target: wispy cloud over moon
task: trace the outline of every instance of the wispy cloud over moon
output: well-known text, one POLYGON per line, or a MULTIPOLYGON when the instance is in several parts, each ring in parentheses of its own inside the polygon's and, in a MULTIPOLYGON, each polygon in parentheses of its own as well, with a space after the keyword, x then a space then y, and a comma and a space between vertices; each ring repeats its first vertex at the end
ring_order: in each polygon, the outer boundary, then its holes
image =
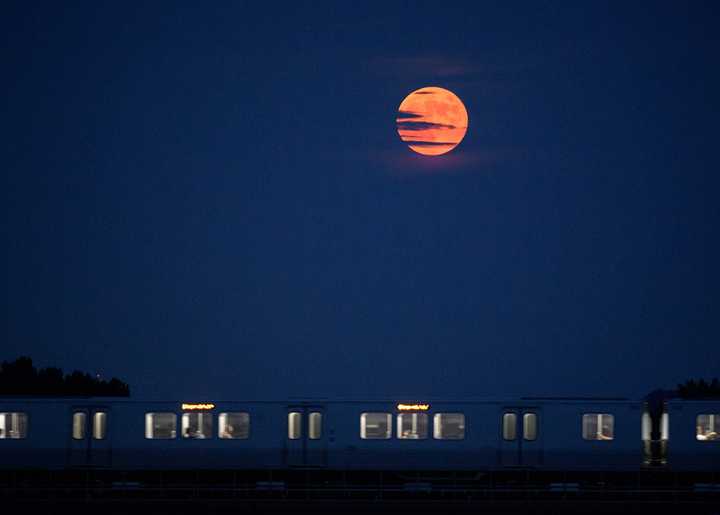
POLYGON ((396 120, 398 132, 402 140, 406 142, 410 148, 416 152, 427 155, 440 155, 448 152, 457 146, 465 136, 468 124, 468 117, 466 109, 458 97, 448 90, 436 87, 426 87, 413 92, 404 99, 399 108, 396 120))

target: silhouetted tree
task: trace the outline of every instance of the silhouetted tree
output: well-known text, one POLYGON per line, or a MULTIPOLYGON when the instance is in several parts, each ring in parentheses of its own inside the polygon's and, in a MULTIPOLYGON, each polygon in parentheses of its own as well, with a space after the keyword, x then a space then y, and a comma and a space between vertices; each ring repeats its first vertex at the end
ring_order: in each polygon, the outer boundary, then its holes
POLYGON ((80 371, 75 371, 65 376, 60 368, 50 367, 36 370, 30 357, 21 357, 11 362, 3 361, 0 365, 0 395, 31 395, 54 396, 129 396, 130 392, 127 384, 116 378, 112 378, 107 381, 80 371))
POLYGON ((40 392, 48 392, 60 387, 64 381, 64 376, 61 369, 54 367, 50 367, 43 369, 39 369, 37 379, 38 388, 40 392))
POLYGON ((691 379, 682 384, 678 384, 677 390, 678 396, 684 399, 715 399, 720 398, 720 381, 715 377, 711 382, 701 379, 697 380, 691 379))

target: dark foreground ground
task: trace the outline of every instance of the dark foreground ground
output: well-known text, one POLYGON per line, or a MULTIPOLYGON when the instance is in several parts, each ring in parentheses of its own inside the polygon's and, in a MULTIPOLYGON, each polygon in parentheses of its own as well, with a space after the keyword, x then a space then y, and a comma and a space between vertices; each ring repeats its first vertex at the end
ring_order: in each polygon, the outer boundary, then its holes
POLYGON ((343 473, 315 470, 234 472, 190 471, 156 472, 140 471, 118 472, 88 470, 55 472, 45 471, 0 473, 0 513, 63 513, 103 515, 128 514, 138 515, 187 514, 193 515, 263 513, 372 514, 496 514, 511 513, 534 514, 598 514, 635 513, 697 515, 720 515, 720 473, 680 474, 665 470, 636 473, 559 473, 524 471, 489 473, 386 472, 343 473))
POLYGON ((663 501, 638 503, 634 502, 604 501, 594 502, 567 500, 526 500, 483 501, 401 500, 350 500, 346 501, 332 500, 297 500, 213 501, 202 500, 188 501, 116 501, 108 502, 4 501, 2 505, 5 513, 44 513, 103 514, 112 515, 127 514, 140 515, 191 514, 195 515, 218 514, 259 514, 270 513, 289 514, 302 513, 325 514, 365 514, 369 515, 388 514, 527 514, 645 514, 720 515, 720 503, 713 501, 689 501, 670 503, 663 501))

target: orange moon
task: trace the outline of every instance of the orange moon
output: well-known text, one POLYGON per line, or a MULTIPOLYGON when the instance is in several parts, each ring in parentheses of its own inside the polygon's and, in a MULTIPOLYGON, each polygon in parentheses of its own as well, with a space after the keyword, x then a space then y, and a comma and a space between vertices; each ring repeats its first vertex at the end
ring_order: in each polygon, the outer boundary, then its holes
POLYGON ((466 133, 468 125, 468 114, 462 101, 451 91, 437 87, 424 87, 410 93, 400 104, 396 121, 399 137, 414 151, 420 154, 434 156, 445 154, 455 148, 463 139, 466 133))

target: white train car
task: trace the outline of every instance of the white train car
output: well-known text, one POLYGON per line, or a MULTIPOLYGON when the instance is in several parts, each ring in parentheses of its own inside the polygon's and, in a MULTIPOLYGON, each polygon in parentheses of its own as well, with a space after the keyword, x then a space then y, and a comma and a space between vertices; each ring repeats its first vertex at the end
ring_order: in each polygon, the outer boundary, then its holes
POLYGON ((24 398, 0 399, 0 469, 44 469, 48 470, 65 469, 67 465, 69 427, 68 422, 70 414, 65 400, 24 398))
POLYGON ((720 470, 720 400, 669 400, 667 404, 667 412, 666 431, 669 444, 667 461, 670 467, 674 470, 698 471, 720 470))
MULTIPOLYGON (((279 470, 299 468, 341 470, 425 470, 486 471, 528 469, 554 471, 633 471, 650 462, 648 452, 652 424, 642 402, 613 399, 522 399, 514 401, 451 401, 339 400, 168 402, 120 400, 113 398, 62 399, 0 398, 0 469, 215 470, 279 470)), ((670 401, 661 422, 663 441, 668 444, 667 464, 675 470, 720 470, 720 401, 670 401)))
POLYGON ((643 402, 620 400, 590 400, 561 400, 547 401, 542 404, 544 436, 542 452, 544 456, 543 467, 552 470, 591 470, 602 471, 625 470, 639 470, 646 460, 643 449, 643 439, 649 439, 650 435, 643 431, 643 402))

